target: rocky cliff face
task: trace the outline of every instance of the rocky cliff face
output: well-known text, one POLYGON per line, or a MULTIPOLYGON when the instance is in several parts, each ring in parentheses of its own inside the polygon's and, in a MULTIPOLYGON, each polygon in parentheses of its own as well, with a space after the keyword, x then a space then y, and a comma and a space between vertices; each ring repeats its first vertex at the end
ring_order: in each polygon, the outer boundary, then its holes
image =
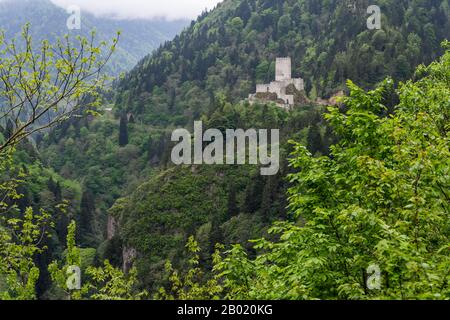
POLYGON ((113 216, 109 215, 108 214, 107 227, 107 240, 111 240, 117 233, 117 231, 119 227, 119 225, 117 221, 113 216))
MULTIPOLYGON (((124 245, 122 249, 122 268, 123 272, 127 273, 133 266, 133 264, 137 256, 137 250, 130 246, 124 245)), ((114 237, 119 236, 119 232, 120 224, 116 218, 109 214, 107 224, 107 240, 112 240, 114 237)))
POLYGON ((122 253, 122 257, 123 261, 122 269, 124 273, 128 273, 128 271, 132 268, 134 260, 135 260, 137 256, 137 252, 136 249, 132 248, 133 247, 124 246, 122 253))

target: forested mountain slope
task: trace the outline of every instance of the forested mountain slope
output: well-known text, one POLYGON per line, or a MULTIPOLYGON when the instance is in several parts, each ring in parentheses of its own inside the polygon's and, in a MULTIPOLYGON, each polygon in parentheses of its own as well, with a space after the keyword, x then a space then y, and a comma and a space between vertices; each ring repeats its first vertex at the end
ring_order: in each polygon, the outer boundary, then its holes
POLYGON ((209 111, 217 92, 223 92, 230 101, 238 101, 254 91, 255 83, 265 83, 273 79, 275 57, 290 56, 293 60, 293 76, 300 76, 305 79, 306 91, 313 100, 317 97, 328 97, 345 86, 346 79, 352 79, 368 89, 389 74, 398 80, 408 79, 418 63, 428 63, 441 54, 440 41, 450 37, 449 4, 447 0, 392 0, 376 1, 360 0, 332 1, 302 0, 228 0, 223 2, 213 11, 202 16, 186 30, 140 62, 119 85, 117 107, 137 114, 146 123, 159 124, 188 122, 209 111), (368 30, 366 22, 370 15, 366 12, 369 5, 379 5, 381 9, 381 30, 368 30))
MULTIPOLYGON (((76 119, 62 125, 40 143, 43 159, 66 179, 72 179, 81 182, 86 205, 79 212, 80 227, 88 231, 79 239, 84 246, 97 246, 97 259, 109 259, 117 266, 127 266, 134 260, 138 268, 141 287, 156 289, 164 282, 164 263, 167 258, 184 270, 187 260, 182 248, 190 235, 195 235, 203 248, 200 257, 202 266, 211 264, 210 255, 216 242, 227 244, 239 243, 251 249, 248 240, 262 235, 274 220, 295 220, 286 207, 288 182, 285 177, 293 169, 287 166, 288 154, 293 150, 287 140, 292 139, 305 145, 316 156, 328 154, 330 145, 337 139, 322 117, 325 108, 316 105, 300 106, 289 112, 271 105, 251 105, 240 101, 255 89, 255 84, 273 80, 275 57, 290 56, 293 60, 293 76, 305 78, 308 98, 328 97, 339 90, 345 90, 346 79, 350 79, 365 88, 371 88, 390 75, 397 81, 411 77, 417 64, 431 62, 443 51, 439 43, 450 36, 448 1, 427 0, 397 1, 364 1, 300 0, 296 1, 258 0, 225 0, 215 10, 204 14, 186 30, 145 58, 117 84, 114 110, 96 119, 76 119), (192 127, 193 120, 203 119, 205 128, 281 128, 281 170, 276 177, 260 177, 256 166, 197 166, 175 167, 170 162, 170 132, 178 126, 192 127), (379 4, 382 14, 382 30, 367 30, 368 4, 379 4), (96 234, 96 227, 100 224, 107 228, 107 209, 111 206, 107 234, 96 234)), ((398 98, 391 89, 383 92, 383 102, 390 109, 398 98)), ((379 111, 382 117, 391 110, 379 111)), ((250 250, 250 258, 257 253, 250 250)))
POLYGON ((23 26, 27 23, 32 24, 31 33, 35 41, 46 39, 52 42, 57 36, 61 37, 66 34, 88 36, 93 29, 97 31, 97 40, 110 40, 115 36, 117 31, 121 31, 121 39, 117 51, 108 67, 114 75, 130 70, 138 61, 165 41, 171 39, 189 23, 185 20, 173 21, 166 21, 162 19, 150 20, 118 20, 110 18, 98 17, 83 11, 81 13, 81 30, 70 30, 65 26, 70 15, 64 8, 58 7, 48 0, 2 0, 0 4, 0 29, 4 30, 7 39, 11 38, 20 33, 23 26))

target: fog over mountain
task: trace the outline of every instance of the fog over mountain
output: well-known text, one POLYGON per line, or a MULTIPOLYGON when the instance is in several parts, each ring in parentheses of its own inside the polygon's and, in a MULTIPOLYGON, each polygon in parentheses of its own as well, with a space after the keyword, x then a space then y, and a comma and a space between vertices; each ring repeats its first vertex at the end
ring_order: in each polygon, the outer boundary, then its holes
POLYGON ((65 7, 72 5, 78 5, 84 10, 96 15, 130 19, 143 18, 147 19, 152 18, 165 18, 170 20, 183 19, 195 19, 200 13, 206 9, 211 9, 222 0, 168 0, 164 1, 154 0, 98 0, 94 1, 90 0, 52 0, 52 2, 60 6, 65 7))
POLYGON ((5 31, 7 39, 19 35, 22 28, 28 21, 31 26, 31 33, 35 40, 50 39, 66 34, 87 36, 92 30, 96 30, 98 40, 110 40, 115 36, 117 31, 122 31, 117 51, 109 65, 111 70, 114 75, 132 68, 139 60, 159 46, 163 42, 171 39, 190 23, 187 19, 168 20, 162 17, 150 19, 114 19, 110 17, 98 16, 82 10, 81 15, 81 30, 68 30, 67 21, 70 16, 66 9, 56 5, 51 0, 0 0, 0 29, 5 31))

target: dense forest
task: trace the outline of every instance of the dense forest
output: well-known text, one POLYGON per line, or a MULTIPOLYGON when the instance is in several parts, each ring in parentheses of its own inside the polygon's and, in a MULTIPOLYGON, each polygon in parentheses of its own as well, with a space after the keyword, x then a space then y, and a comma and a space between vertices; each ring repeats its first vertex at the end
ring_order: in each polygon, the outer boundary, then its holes
MULTIPOLYGON (((190 26, 143 59, 131 71, 116 80, 111 89, 100 85, 87 92, 79 89, 85 97, 71 117, 12 145, 14 150, 0 149, 1 190, 5 197, 0 209, 6 212, 2 221, 0 255, 11 264, 0 263, 0 299, 141 299, 449 299, 449 185, 450 44, 450 8, 447 0, 376 1, 382 12, 381 30, 370 30, 366 27, 368 0, 224 0, 211 12, 204 12, 190 26), (194 120, 202 120, 205 128, 280 129, 280 170, 275 176, 261 176, 258 165, 174 165, 171 161, 171 131, 182 126, 192 130, 194 120), (302 103, 286 110, 271 102, 250 103, 246 98, 258 84, 274 80, 276 57, 292 57, 293 76, 305 79, 302 103), (68 266, 81 265, 83 288, 69 292, 65 286, 68 266), (368 284, 370 265, 379 268, 382 281, 380 289, 372 290, 368 284), (328 106, 329 99, 342 92, 344 97, 328 106), (8 228, 15 230, 22 238, 14 239, 8 228)), ((1 125, 0 146, 17 133, 16 123, 5 121, 1 125)), ((111 57, 120 52, 120 39, 111 57)))
POLYGON ((382 30, 369 30, 366 25, 368 1, 359 0, 335 1, 285 1, 268 0, 264 1, 225 1, 213 12, 203 15, 186 30, 139 63, 120 84, 116 104, 119 110, 136 113, 146 124, 186 124, 213 110, 215 95, 219 92, 225 95, 228 101, 236 103, 253 91, 256 83, 266 83, 274 77, 276 57, 290 56, 294 59, 293 75, 304 78, 308 96, 312 99, 329 97, 338 91, 345 89, 345 81, 350 78, 365 88, 371 88, 389 75, 398 80, 405 80, 412 76, 415 67, 420 63, 429 63, 441 54, 440 42, 449 37, 449 1, 377 1, 382 13, 382 30))

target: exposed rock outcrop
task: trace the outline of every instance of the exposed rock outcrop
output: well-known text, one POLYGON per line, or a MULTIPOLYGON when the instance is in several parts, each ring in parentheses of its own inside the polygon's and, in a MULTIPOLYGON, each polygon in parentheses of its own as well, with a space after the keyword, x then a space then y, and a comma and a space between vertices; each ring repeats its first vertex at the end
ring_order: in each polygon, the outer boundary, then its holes
POLYGON ((107 240, 111 240, 113 237, 117 235, 117 233, 119 225, 117 221, 113 216, 109 215, 108 214, 107 227, 107 240))
POLYGON ((135 248, 125 246, 124 245, 122 254, 123 262, 122 269, 124 273, 128 273, 131 268, 132 268, 134 261, 135 260, 137 256, 137 252, 135 248))

